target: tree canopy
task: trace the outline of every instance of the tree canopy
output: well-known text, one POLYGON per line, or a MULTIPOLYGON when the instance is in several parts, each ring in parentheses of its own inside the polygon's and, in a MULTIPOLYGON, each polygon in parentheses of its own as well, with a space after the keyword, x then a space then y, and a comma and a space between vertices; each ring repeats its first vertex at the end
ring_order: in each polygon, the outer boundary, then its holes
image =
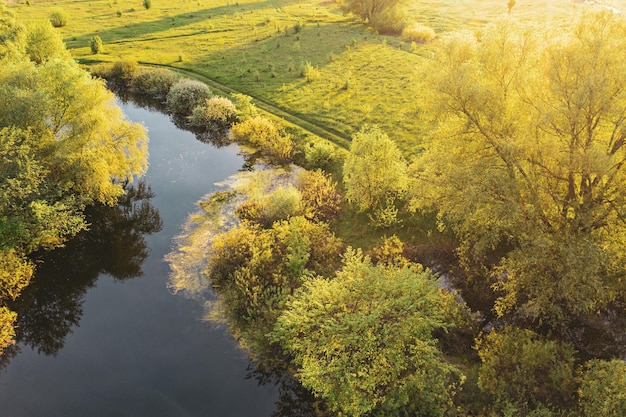
POLYGON ((459 372, 444 361, 432 335, 434 330, 454 327, 462 307, 457 305, 453 295, 439 288, 431 273, 418 266, 375 265, 359 251, 349 250, 344 256, 344 264, 334 279, 316 278, 308 281, 288 304, 275 326, 274 336, 293 357, 298 368, 297 375, 303 385, 325 400, 333 410, 347 416, 376 415, 395 415, 399 412, 420 416, 445 416, 451 408, 453 395, 459 384, 459 372))
MULTIPOLYGON (((97 203, 112 205, 124 194, 124 185, 147 169, 147 137, 143 126, 127 121, 115 101, 114 95, 107 90, 102 81, 94 79, 74 62, 49 23, 32 25, 25 29, 4 6, 0 4, 0 148, 0 296, 0 306, 8 299, 15 299, 28 283, 34 271, 34 265, 24 257, 33 250, 57 248, 69 237, 86 228, 83 211, 87 205, 97 203)), ((2 309, 3 327, 14 319, 2 309)))
POLYGON ((625 194, 626 128, 626 25, 622 18, 605 13, 585 15, 560 37, 542 37, 537 28, 518 24, 510 19, 502 19, 489 26, 479 40, 466 36, 454 36, 441 46, 427 70, 435 121, 438 126, 426 151, 413 167, 419 180, 414 201, 418 209, 435 208, 443 225, 451 227, 460 239, 462 256, 485 261, 488 254, 499 254, 499 261, 491 265, 499 296, 495 309, 501 316, 511 313, 554 328, 568 326, 577 316, 594 314, 616 303, 624 303, 626 262, 625 194))

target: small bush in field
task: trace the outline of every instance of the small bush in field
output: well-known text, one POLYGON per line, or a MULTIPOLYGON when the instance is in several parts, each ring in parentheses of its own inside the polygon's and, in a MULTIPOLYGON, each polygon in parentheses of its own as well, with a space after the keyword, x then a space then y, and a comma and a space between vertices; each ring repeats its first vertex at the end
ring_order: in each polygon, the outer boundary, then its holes
POLYGON ((60 9, 57 8, 52 11, 49 17, 49 19, 51 23, 54 27, 61 27, 66 26, 67 22, 67 14, 64 10, 60 9))
POLYGON ((402 10, 392 9, 383 13, 377 14, 371 17, 369 22, 370 26, 376 30, 379 34, 390 35, 396 35, 401 34, 403 29, 406 24, 405 19, 405 14, 402 10))
POLYGON ((267 156, 275 162, 282 163, 289 161, 293 154, 294 150, 294 145, 290 137, 281 128, 271 121, 259 116, 255 116, 247 119, 240 123, 234 124, 231 131, 234 140, 243 142, 259 148, 263 154, 267 156))
POLYGON ((92 54, 97 54, 103 52, 104 48, 102 39, 99 36, 95 35, 90 38, 90 46, 92 54))
POLYGON ((413 23, 403 29, 401 39, 406 42, 413 42, 423 44, 431 42, 436 37, 435 31, 431 27, 427 26, 417 23, 413 23))
POLYGON ((166 101, 169 109, 172 113, 180 115, 189 115, 196 106, 201 105, 212 96, 212 92, 207 85, 199 81, 188 79, 181 79, 174 84, 169 91, 166 101))
POLYGON ((148 68, 144 69, 140 69, 132 79, 130 86, 134 93, 143 94, 155 98, 162 99, 166 98, 171 88, 179 79, 178 75, 172 71, 164 68, 148 68))
POLYGON ((232 102, 228 98, 215 96, 208 99, 204 105, 197 106, 192 110, 191 123, 195 126, 212 126, 224 127, 233 123, 236 119, 236 114, 237 110, 232 102))
POLYGON ((143 5, 145 9, 150 9, 152 4, 152 1, 150 0, 143 0, 143 5))
POLYGON ((131 59, 121 59, 123 60, 114 63, 111 72, 111 77, 116 79, 125 80, 131 80, 139 68, 138 64, 135 60, 131 59))
POLYGON ((301 74, 306 80, 307 82, 311 82, 317 80, 321 78, 321 72, 319 68, 315 67, 308 61, 303 64, 301 74))

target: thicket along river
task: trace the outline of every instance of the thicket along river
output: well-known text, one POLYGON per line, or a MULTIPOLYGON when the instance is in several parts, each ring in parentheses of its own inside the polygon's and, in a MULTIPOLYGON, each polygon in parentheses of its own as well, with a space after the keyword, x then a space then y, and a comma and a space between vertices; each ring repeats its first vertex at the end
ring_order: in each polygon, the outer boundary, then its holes
POLYGON ((0 367, 0 417, 77 417, 168 416, 260 417, 283 414, 277 401, 283 394, 276 384, 259 384, 264 377, 251 373, 251 363, 225 331, 202 321, 203 307, 199 302, 170 292, 167 286, 169 269, 164 257, 173 247, 172 240, 190 213, 197 211, 196 202, 207 193, 217 188, 214 184, 239 171, 245 162, 235 145, 218 148, 198 140, 192 133, 176 128, 167 115, 128 103, 122 106, 129 119, 146 124, 149 132, 150 167, 141 185, 133 184, 130 200, 116 208, 95 208, 90 211, 91 231, 79 236, 62 249, 41 256, 43 262, 33 283, 14 307, 20 315, 17 347, 3 357, 0 367))

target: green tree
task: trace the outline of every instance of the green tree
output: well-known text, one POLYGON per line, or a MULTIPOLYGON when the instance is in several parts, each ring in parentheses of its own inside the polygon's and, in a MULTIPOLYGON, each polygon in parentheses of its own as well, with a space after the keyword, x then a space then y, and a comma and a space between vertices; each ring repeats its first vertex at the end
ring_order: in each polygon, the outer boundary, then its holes
POLYGON ((562 38, 542 38, 535 27, 525 27, 508 18, 499 20, 484 31, 481 40, 457 36, 444 43, 429 67, 428 85, 432 88, 428 107, 435 112, 437 125, 427 149, 414 167, 418 182, 415 192, 415 208, 436 208, 442 225, 451 227, 460 239, 462 256, 482 262, 490 254, 497 254, 500 260, 491 271, 501 294, 496 306, 498 314, 514 313, 553 328, 561 328, 572 323, 577 316, 596 313, 614 303, 624 303, 626 262, 626 230, 622 215, 626 205, 626 172, 624 168, 626 131, 623 127, 626 108, 626 57, 625 24, 622 18, 607 14, 586 14, 562 38))
POLYGON ((86 206, 96 203, 112 205, 124 194, 124 185, 147 168, 147 139, 144 128, 125 119, 114 98, 101 81, 93 79, 73 61, 49 25, 34 25, 24 32, 0 4, 0 33, 9 35, 0 39, 0 132, 0 297, 2 345, 6 345, 4 337, 10 337, 14 316, 3 307, 7 300, 15 299, 29 282, 35 267, 26 257, 28 253, 41 249, 51 249, 62 245, 67 239, 87 227, 83 213, 86 206))
POLYGON ((480 388, 493 397, 495 410, 504 413, 506 409, 512 415, 526 416, 537 410, 562 409, 570 407, 575 392, 574 375, 574 351, 570 346, 543 339, 532 331, 513 328, 506 328, 501 331, 493 331, 477 341, 477 351, 482 363, 479 372, 478 381, 480 388))
POLYGON ((23 49, 25 43, 26 33, 24 26, 18 23, 15 18, 15 14, 6 7, 4 0, 0 1, 0 60, 10 55, 19 54, 23 49))
POLYGON ((293 356, 298 369, 296 375, 304 386, 326 401, 332 410, 346 416, 376 415, 381 416, 390 415, 441 416, 454 414, 452 397, 460 384, 460 372, 444 360, 432 335, 435 330, 452 328, 462 308, 455 300, 453 295, 439 288, 433 275, 417 266, 375 266, 358 251, 349 250, 344 257, 344 265, 333 280, 317 278, 307 281, 291 300, 278 320, 272 336, 293 356))
POLYGON ((97 35, 90 37, 90 47, 92 54, 96 54, 100 53, 104 51, 104 47, 102 39, 97 35))
POLYGON ((31 61, 37 64, 41 64, 54 57, 69 59, 70 55, 63 42, 55 32, 53 27, 48 21, 29 25, 26 32, 26 44, 25 51, 31 61))
POLYGON ((343 175, 343 180, 346 190, 346 198, 357 205, 360 212, 383 208, 390 198, 402 197, 407 190, 409 185, 407 170, 407 163, 393 141, 376 126, 364 128, 353 136, 349 154, 344 162, 343 175))

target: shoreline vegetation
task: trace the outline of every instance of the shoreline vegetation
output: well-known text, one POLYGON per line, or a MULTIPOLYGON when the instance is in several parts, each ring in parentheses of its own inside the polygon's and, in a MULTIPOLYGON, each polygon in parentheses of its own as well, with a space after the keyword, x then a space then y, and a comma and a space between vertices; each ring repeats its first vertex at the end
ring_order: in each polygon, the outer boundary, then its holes
MULTIPOLYGON (((107 20, 131 18, 121 27, 103 25, 89 59, 84 48, 91 34, 61 28, 73 53, 91 65, 94 76, 163 104, 176 122, 217 146, 236 140, 267 167, 237 177, 228 191, 219 192, 200 202, 201 212, 192 216, 170 257, 172 289, 195 294, 214 292, 219 299, 208 306, 208 319, 223 323, 260 366, 290 373, 319 400, 316 414, 356 416, 626 416, 625 310, 626 306, 626 229, 622 212, 626 204, 626 128, 626 23, 620 14, 587 9, 575 2, 557 2, 550 10, 548 28, 537 27, 536 11, 527 1, 489 2, 482 17, 448 1, 415 3, 422 19, 434 28, 437 37, 420 46, 402 40, 431 34, 413 21, 393 30, 400 38, 374 33, 394 21, 396 1, 383 11, 356 7, 366 3, 345 0, 339 5, 352 15, 340 14, 334 5, 274 1, 268 9, 255 0, 206 8, 201 2, 180 5, 190 9, 173 15, 154 2, 149 7, 117 11, 110 2, 107 20), (173 27, 170 49, 152 52, 155 61, 130 56, 128 48, 138 42, 169 42, 155 33, 173 27), (196 53, 164 58, 189 38, 218 33, 216 45, 195 43, 196 53), (213 85, 177 74, 178 69, 214 79, 213 85), (334 144, 316 136, 315 125, 328 126, 329 138, 334 144), (285 57, 303 52, 312 54, 298 66, 285 57), (262 111, 287 110, 289 124, 262 111), (166 14, 155 22, 144 15, 160 11, 166 14), (249 33, 245 43, 237 34, 242 24, 249 33), (297 127, 299 120, 310 122, 311 129, 297 127), (308 20, 291 22, 292 16, 308 16, 308 20), (138 62, 176 67, 140 66, 138 62), (214 94, 222 85, 228 94, 214 94)), ((101 4, 94 1, 93 18, 101 19, 101 4)))

